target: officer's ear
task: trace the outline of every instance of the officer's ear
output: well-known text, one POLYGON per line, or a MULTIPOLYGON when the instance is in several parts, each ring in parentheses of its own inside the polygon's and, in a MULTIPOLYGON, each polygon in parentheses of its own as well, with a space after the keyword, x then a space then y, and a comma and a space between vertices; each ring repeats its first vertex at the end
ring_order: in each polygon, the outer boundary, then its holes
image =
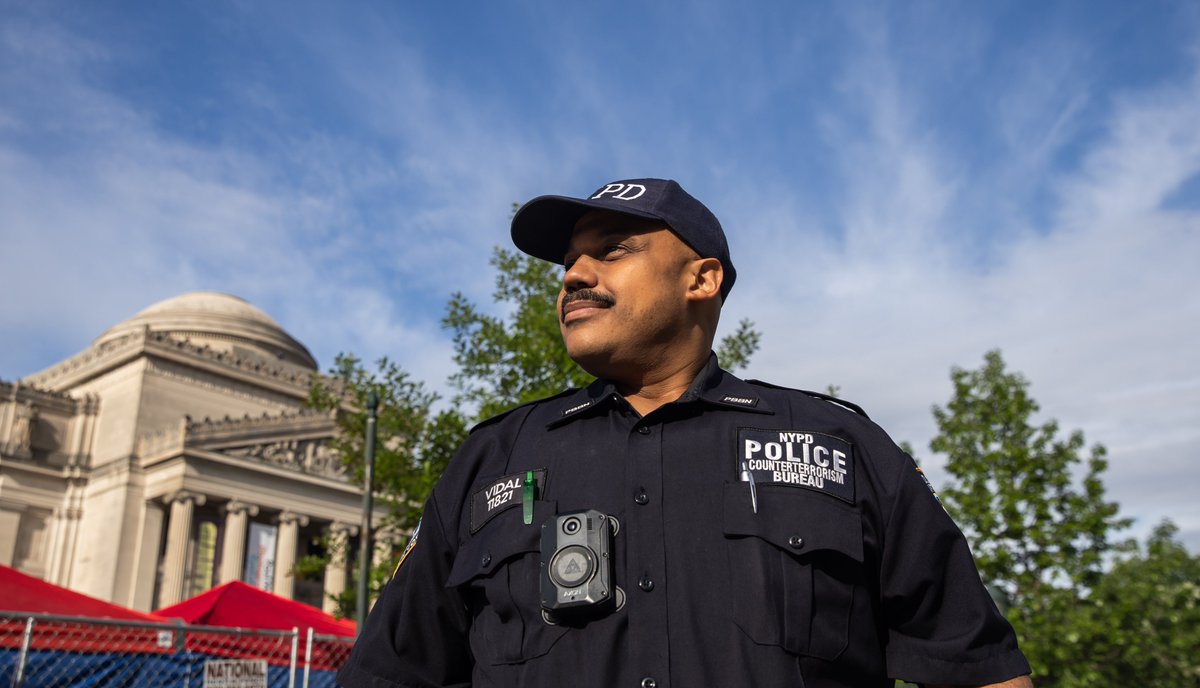
POLYGON ((700 258, 691 262, 689 275, 690 279, 688 287, 687 298, 691 301, 705 301, 715 299, 719 301, 723 279, 723 268, 721 262, 714 258, 700 258))

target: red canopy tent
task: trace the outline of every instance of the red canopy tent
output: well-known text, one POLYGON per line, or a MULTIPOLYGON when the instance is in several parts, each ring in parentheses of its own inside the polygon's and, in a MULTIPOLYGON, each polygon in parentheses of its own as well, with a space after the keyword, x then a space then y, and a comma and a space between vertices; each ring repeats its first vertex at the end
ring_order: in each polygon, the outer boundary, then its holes
POLYGON ((38 614, 63 615, 158 623, 166 621, 162 617, 130 609, 81 594, 27 575, 7 566, 0 565, 0 611, 8 611, 38 614))
POLYGON ((158 645, 157 628, 130 628, 120 634, 120 641, 114 641, 113 634, 99 631, 97 626, 88 624, 87 619, 96 619, 159 624, 168 622, 164 618, 130 609, 63 588, 22 573, 0 564, 0 612, 5 612, 0 620, 0 648, 19 648, 24 628, 24 615, 47 615, 81 617, 74 620, 39 620, 35 646, 39 649, 65 649, 78 652, 112 651, 116 643, 121 651, 159 653, 171 650, 158 645))
POLYGON ((302 631, 311 627, 318 634, 355 637, 356 625, 353 621, 337 619, 311 606, 275 595, 242 582, 237 581, 222 585, 172 606, 156 610, 159 617, 178 618, 189 624, 257 629, 291 630, 298 627, 302 631))
MULTIPOLYGON (((242 629, 290 631, 299 629, 301 648, 305 642, 308 628, 315 634, 354 638, 357 624, 348 620, 339 620, 311 606, 281 597, 239 581, 225 584, 172 606, 156 610, 156 614, 163 617, 182 619, 186 624, 242 629)), ((188 634, 188 648, 205 654, 232 657, 267 657, 271 663, 286 663, 282 646, 285 639, 257 636, 234 639, 227 635, 206 635, 190 630, 188 634)), ((344 662, 350 646, 348 642, 315 643, 309 663, 316 669, 336 670, 344 662)))

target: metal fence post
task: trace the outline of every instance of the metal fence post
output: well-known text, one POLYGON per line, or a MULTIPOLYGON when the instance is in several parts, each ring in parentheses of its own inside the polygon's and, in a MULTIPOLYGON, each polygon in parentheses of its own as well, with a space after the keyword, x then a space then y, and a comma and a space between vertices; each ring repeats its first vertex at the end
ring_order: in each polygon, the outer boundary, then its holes
POLYGON ((14 679, 12 684, 13 688, 20 688, 24 680, 24 673, 29 651, 34 623, 34 618, 30 616, 27 620, 23 636, 14 679))
POLYGON ((175 622, 177 628, 174 632, 174 653, 181 656, 186 650, 186 632, 184 627, 184 623, 182 619, 177 619, 175 622))
POLYGON ((302 688, 308 688, 311 663, 312 659, 313 637, 313 629, 310 625, 307 630, 306 649, 305 648, 304 670, 302 688))
POLYGON ((295 688, 295 676, 297 664, 298 644, 298 627, 293 627, 292 632, 292 639, 290 659, 288 683, 288 688, 295 688))

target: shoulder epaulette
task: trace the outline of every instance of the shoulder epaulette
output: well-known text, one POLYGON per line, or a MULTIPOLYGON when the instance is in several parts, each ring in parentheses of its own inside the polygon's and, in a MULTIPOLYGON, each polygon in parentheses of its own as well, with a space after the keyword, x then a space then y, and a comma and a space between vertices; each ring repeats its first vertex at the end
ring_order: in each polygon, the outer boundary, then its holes
POLYGON ((792 388, 765 382, 760 380, 752 379, 746 381, 749 383, 771 388, 797 392, 838 405, 857 414, 869 419, 868 414, 859 406, 853 403, 837 397, 828 394, 807 390, 792 388))
POLYGON ((816 398, 841 406, 862 416, 869 419, 868 414, 859 406, 853 403, 828 394, 806 390, 798 390, 803 393, 816 398))
POLYGON ((523 403, 508 409, 479 422, 469 430, 469 434, 473 433, 478 430, 496 423, 515 412, 527 407, 561 398, 578 392, 580 388, 570 388, 557 394, 523 403))

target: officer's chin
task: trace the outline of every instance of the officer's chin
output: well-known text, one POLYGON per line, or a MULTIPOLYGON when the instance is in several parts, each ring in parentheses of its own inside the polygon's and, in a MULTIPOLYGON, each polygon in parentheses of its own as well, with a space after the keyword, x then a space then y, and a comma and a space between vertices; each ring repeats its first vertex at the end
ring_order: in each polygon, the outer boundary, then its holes
POLYGON ((568 355, 578 366, 591 375, 601 378, 612 379, 614 375, 613 350, 602 341, 598 341, 589 333, 564 331, 564 341, 568 355))

